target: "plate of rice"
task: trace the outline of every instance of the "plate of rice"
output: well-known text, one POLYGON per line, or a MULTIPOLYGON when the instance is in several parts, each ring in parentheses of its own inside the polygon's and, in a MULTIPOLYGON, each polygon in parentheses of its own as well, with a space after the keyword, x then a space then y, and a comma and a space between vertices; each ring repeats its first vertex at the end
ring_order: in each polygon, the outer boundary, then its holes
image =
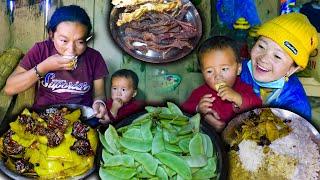
POLYGON ((300 116, 292 112, 286 110, 275 108, 260 108, 238 115, 230 122, 222 133, 222 137, 228 148, 229 171, 228 175, 228 179, 235 179, 239 180, 244 179, 275 179, 279 180, 286 179, 291 180, 302 179, 315 180, 320 179, 320 134, 309 122, 300 116))

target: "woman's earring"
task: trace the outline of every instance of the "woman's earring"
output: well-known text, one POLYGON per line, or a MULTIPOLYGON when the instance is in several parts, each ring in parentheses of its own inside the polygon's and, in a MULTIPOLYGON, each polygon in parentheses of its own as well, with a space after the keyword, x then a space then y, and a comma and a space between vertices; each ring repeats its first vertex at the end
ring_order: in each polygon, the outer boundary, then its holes
POLYGON ((289 79, 288 75, 285 75, 284 78, 287 83, 289 79))

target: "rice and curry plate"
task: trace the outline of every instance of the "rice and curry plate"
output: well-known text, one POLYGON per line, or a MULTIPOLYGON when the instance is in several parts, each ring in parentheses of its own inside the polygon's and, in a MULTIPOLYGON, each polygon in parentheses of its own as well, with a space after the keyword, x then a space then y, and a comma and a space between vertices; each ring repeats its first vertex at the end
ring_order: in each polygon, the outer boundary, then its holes
POLYGON ((311 139, 310 131, 301 121, 289 120, 283 120, 275 115, 269 108, 263 108, 260 114, 257 114, 251 111, 248 117, 241 121, 242 123, 231 128, 227 128, 223 133, 224 141, 228 144, 230 148, 228 152, 229 164, 229 179, 245 180, 256 179, 275 179, 279 180, 286 179, 304 179, 315 180, 320 178, 320 163, 319 146, 311 139))

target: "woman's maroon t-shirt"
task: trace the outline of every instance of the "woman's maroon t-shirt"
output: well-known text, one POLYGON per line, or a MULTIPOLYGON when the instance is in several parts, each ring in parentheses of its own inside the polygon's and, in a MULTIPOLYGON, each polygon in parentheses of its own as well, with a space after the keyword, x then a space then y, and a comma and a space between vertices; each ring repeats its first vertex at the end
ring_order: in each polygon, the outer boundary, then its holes
MULTIPOLYGON (((73 70, 65 70, 48 72, 38 85, 34 106, 36 108, 56 104, 79 104, 89 106, 91 106, 93 102, 93 81, 99 79, 106 77, 108 74, 108 70, 105 61, 99 52, 89 47, 88 46, 84 53, 78 57, 77 68, 73 70)), ((54 46, 53 42, 49 39, 35 44, 27 53, 20 62, 20 66, 26 70, 30 70, 50 56, 58 53, 54 46)))

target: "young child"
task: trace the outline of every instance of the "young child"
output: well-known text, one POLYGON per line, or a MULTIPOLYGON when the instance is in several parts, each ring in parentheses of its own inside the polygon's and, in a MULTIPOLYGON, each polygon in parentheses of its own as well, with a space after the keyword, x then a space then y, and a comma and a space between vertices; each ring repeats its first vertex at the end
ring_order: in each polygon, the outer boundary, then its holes
POLYGON ((259 107, 262 103, 260 98, 254 94, 252 87, 247 84, 242 82, 238 76, 242 70, 240 59, 239 52, 234 41, 228 37, 222 36, 216 36, 205 41, 199 48, 198 57, 201 69, 205 82, 205 84, 194 90, 190 96, 182 105, 182 109, 187 112, 192 114, 197 111, 204 115, 205 120, 214 127, 217 131, 221 131, 227 122, 238 112, 250 109, 250 108, 259 107))
POLYGON ((263 104, 272 107, 277 107, 292 111, 300 115, 308 120, 311 120, 311 107, 302 85, 297 77, 293 73, 303 69, 307 66, 310 53, 317 47, 318 42, 316 29, 311 25, 306 16, 299 13, 291 13, 289 14, 281 15, 263 24, 257 33, 261 35, 251 51, 251 61, 244 61, 241 75, 241 79, 247 83, 252 85, 255 93, 261 97, 263 101, 263 104))
POLYGON ((137 75, 136 74, 136 73, 131 70, 126 69, 122 69, 117 71, 111 76, 111 99, 107 100, 107 107, 109 110, 109 116, 110 118, 113 122, 122 120, 123 119, 130 115, 138 112, 143 110, 145 105, 144 101, 136 100, 134 98, 137 94, 139 80, 137 75))

